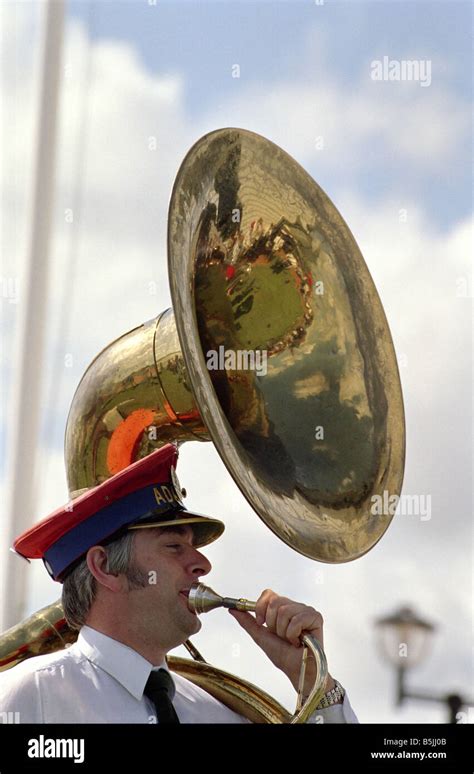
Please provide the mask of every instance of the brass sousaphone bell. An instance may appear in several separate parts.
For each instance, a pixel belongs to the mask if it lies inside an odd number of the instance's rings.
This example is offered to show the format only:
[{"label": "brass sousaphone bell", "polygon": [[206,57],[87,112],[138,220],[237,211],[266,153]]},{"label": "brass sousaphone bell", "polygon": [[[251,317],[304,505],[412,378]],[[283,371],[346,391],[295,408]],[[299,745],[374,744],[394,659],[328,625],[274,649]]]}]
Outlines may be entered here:
[{"label": "brass sousaphone bell", "polygon": [[[380,540],[393,517],[373,504],[386,501],[384,494],[399,495],[403,479],[405,435],[402,394],[395,353],[383,308],[368,270],[350,230],[328,197],[300,165],[275,144],[250,131],[228,128],[206,134],[190,149],[179,170],[171,197],[168,224],[168,262],[173,308],[118,338],[97,356],[85,373],[74,396],[67,422],[65,452],[70,497],[76,497],[169,441],[212,440],[233,479],[258,515],[279,538],[302,555],[327,563],[347,562],[362,556]],[[168,657],[169,665],[250,719],[262,722],[292,721],[286,710],[257,688],[205,663],[190,642],[186,645],[197,661]],[[18,649],[28,641],[31,655],[59,648],[77,636],[66,627],[59,604],[55,603],[0,638],[0,663],[6,667],[20,660]],[[43,633],[41,641],[27,635],[32,626]],[[314,698],[321,693],[323,661]]]}]

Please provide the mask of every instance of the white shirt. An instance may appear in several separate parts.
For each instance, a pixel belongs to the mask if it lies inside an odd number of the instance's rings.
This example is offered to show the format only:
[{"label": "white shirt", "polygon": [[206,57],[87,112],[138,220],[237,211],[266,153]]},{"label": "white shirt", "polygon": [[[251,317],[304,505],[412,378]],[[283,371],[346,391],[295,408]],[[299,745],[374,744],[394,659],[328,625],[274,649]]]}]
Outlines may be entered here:
[{"label": "white shirt", "polygon": [[[170,672],[176,688],[173,704],[181,723],[247,723],[252,722],[233,711],[192,682],[170,670],[165,662],[155,667],[133,649],[88,626],[83,626],[75,643],[64,650],[29,658],[11,669],[0,673],[0,722],[39,723],[157,723],[155,706],[143,692],[151,670],[163,668]],[[345,695],[343,703],[316,711],[307,723],[359,723]]]}]

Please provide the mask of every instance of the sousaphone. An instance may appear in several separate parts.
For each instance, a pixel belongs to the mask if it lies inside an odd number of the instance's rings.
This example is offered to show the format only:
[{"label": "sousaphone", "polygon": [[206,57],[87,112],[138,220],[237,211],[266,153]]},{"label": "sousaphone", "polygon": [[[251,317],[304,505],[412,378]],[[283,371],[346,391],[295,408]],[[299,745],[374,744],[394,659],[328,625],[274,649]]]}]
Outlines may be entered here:
[{"label": "sousaphone", "polygon": [[[348,562],[364,555],[382,538],[394,514],[374,506],[401,492],[404,467],[405,435],[402,394],[395,353],[383,308],[366,264],[346,223],[325,193],[296,161],[269,140],[247,130],[228,128],[206,134],[190,149],[178,172],[169,205],[168,234],[169,275],[173,307],[106,346],[86,370],[73,399],[67,424],[64,454],[71,499],[168,442],[212,441],[238,487],[261,519],[287,545],[307,557],[326,563]],[[244,715],[261,722],[288,722],[292,717],[269,696],[248,683],[208,665],[190,642],[186,644],[195,661],[168,657],[169,665]],[[5,669],[25,657],[60,648],[77,637],[65,624],[60,603],[55,603],[3,635],[0,641],[0,662]],[[319,682],[311,696],[318,701],[324,681],[324,658],[322,654]]]}]

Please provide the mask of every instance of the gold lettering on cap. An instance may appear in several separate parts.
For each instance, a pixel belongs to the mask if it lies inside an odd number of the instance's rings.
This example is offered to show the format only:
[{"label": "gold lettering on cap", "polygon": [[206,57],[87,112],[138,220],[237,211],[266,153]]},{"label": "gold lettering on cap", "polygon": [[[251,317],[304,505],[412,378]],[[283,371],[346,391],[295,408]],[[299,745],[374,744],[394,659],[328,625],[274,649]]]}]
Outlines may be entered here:
[{"label": "gold lettering on cap", "polygon": [[158,504],[171,503],[176,502],[180,502],[175,492],[166,485],[161,485],[153,488],[155,498]]},{"label": "gold lettering on cap", "polygon": [[163,487],[162,485],[162,490],[166,499],[169,503],[172,503],[174,500],[174,498],[170,491],[168,487],[164,485]]},{"label": "gold lettering on cap", "polygon": [[158,487],[154,487],[153,490],[154,494],[157,504],[161,505],[161,504],[166,502]]}]

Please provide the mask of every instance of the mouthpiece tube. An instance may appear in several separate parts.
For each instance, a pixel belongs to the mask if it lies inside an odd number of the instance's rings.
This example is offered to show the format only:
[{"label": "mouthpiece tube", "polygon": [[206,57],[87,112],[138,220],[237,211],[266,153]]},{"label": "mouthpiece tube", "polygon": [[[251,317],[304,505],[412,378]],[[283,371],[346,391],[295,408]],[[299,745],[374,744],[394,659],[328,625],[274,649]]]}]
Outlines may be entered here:
[{"label": "mouthpiece tube", "polygon": [[235,609],[243,611],[255,612],[256,608],[256,602],[250,601],[244,598],[237,599],[233,598],[225,597],[222,601],[222,606],[229,609]]}]

